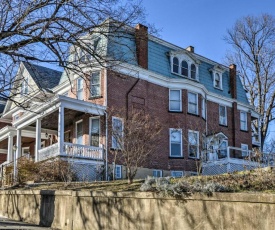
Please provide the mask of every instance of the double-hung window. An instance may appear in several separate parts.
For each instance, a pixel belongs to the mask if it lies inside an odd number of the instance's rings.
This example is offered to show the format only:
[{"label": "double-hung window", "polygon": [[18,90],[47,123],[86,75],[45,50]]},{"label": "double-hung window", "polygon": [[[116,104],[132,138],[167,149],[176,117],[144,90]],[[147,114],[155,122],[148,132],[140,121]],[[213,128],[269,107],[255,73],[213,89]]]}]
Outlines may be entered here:
[{"label": "double-hung window", "polygon": [[181,63],[181,75],[188,77],[188,70],[189,72],[188,68],[188,64],[184,59]]},{"label": "double-hung window", "polygon": [[153,170],[153,177],[162,177],[162,170]]},{"label": "double-hung window", "polygon": [[222,140],[219,147],[219,158],[225,158],[227,155],[227,151],[228,141],[226,140]]},{"label": "double-hung window", "polygon": [[196,114],[197,116],[198,112],[198,95],[195,93],[193,93],[189,92],[188,95],[188,112],[194,114]]},{"label": "double-hung window", "polygon": [[196,80],[197,76],[196,78],[196,68],[195,64],[191,64],[191,79],[192,79]]},{"label": "double-hung window", "polygon": [[247,131],[247,113],[243,111],[241,111],[240,114],[240,129],[244,131]]},{"label": "double-hung window", "polygon": [[179,61],[177,57],[174,57],[173,60],[173,72],[175,73],[179,73]]},{"label": "double-hung window", "polygon": [[199,133],[200,132],[196,131],[189,130],[188,133],[188,156],[191,158],[198,158],[199,154]]},{"label": "double-hung window", "polygon": [[226,106],[220,105],[219,106],[219,124],[221,125],[225,125],[226,127],[227,123],[227,111]]},{"label": "double-hung window", "polygon": [[83,144],[83,123],[81,119],[80,121],[76,122],[76,144]]},{"label": "double-hung window", "polygon": [[100,72],[95,72],[91,74],[90,85],[90,97],[97,97],[101,95],[100,84]]},{"label": "double-hung window", "polygon": [[242,153],[242,157],[245,157],[249,155],[248,146],[247,144],[241,144]]},{"label": "double-hung window", "polygon": [[77,94],[77,99],[82,100],[83,100],[83,80],[80,76],[77,80],[77,90],[76,88]]},{"label": "double-hung window", "polygon": [[182,111],[181,90],[174,90],[170,89],[169,94],[169,111],[178,111],[178,112]]},{"label": "double-hung window", "polygon": [[183,171],[171,171],[171,176],[177,178],[183,177]]},{"label": "double-hung window", "polygon": [[116,165],[115,168],[115,178],[117,179],[121,179],[122,177],[122,166],[120,165]]},{"label": "double-hung window", "polygon": [[123,145],[123,120],[121,118],[113,117],[112,118],[112,148],[117,149],[121,149]]},{"label": "double-hung window", "polygon": [[202,98],[201,104],[201,108],[202,112],[201,110],[202,114],[202,118],[206,119],[204,118],[206,118],[206,113],[205,100],[206,99]]},{"label": "double-hung window", "polygon": [[169,130],[170,134],[170,157],[182,157],[182,130],[180,129],[172,129],[172,128]]},{"label": "double-hung window", "polygon": [[215,73],[214,78],[214,87],[220,89],[222,89],[222,81],[221,74],[217,73]]},{"label": "double-hung window", "polygon": [[90,118],[90,145],[95,147],[99,147],[100,130],[100,119],[98,117],[94,118],[92,118],[94,117]]}]

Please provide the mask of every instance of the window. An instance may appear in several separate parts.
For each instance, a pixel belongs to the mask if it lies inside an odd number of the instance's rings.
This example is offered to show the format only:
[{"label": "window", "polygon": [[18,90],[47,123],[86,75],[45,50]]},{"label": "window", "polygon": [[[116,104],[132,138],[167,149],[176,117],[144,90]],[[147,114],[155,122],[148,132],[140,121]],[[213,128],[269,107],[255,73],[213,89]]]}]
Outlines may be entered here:
[{"label": "window", "polygon": [[181,64],[181,75],[188,77],[188,63],[186,61],[182,61]]},{"label": "window", "polygon": [[171,171],[171,176],[173,177],[180,178],[178,177],[183,177],[183,171]]},{"label": "window", "polygon": [[112,118],[112,148],[117,149],[121,149],[123,141],[123,120],[121,118],[113,117]]},{"label": "window", "polygon": [[100,72],[94,72],[96,73],[92,73],[90,83],[90,91],[91,89],[90,96],[93,97],[97,97],[101,95],[100,84]]},{"label": "window", "polygon": [[174,57],[173,60],[173,72],[175,73],[179,73],[179,62],[178,58]]},{"label": "window", "polygon": [[28,94],[28,83],[29,79],[28,78],[24,78],[26,79],[23,79],[21,86],[21,96]]},{"label": "window", "polygon": [[196,66],[193,64],[191,64],[191,79],[196,79]]},{"label": "window", "polygon": [[222,125],[227,125],[227,113],[226,106],[220,105],[219,106],[219,124]]},{"label": "window", "polygon": [[116,165],[115,168],[115,178],[117,179],[121,179],[122,177],[122,166],[120,165]]},{"label": "window", "polygon": [[215,73],[214,77],[215,75],[214,80],[214,87],[220,89],[222,89],[222,79],[220,74],[219,73]]},{"label": "window", "polygon": [[180,129],[170,129],[170,156],[173,157],[181,157],[182,155],[182,130]]},{"label": "window", "polygon": [[219,158],[223,158],[227,157],[227,153],[228,141],[226,140],[222,140],[220,144],[219,151]]},{"label": "window", "polygon": [[202,99],[201,103],[202,101],[201,108],[202,112],[202,116],[205,120],[206,116],[206,113],[205,100],[203,97]]},{"label": "window", "polygon": [[162,177],[162,170],[153,170],[153,177]]},{"label": "window", "polygon": [[92,118],[94,117],[90,118],[90,145],[92,146],[99,147],[100,130],[100,119],[98,118]]},{"label": "window", "polygon": [[82,120],[77,122],[76,123],[76,144],[78,144],[82,145],[83,143],[83,124]]},{"label": "window", "polygon": [[241,144],[242,154],[243,157],[245,157],[249,155],[248,146],[247,144]]},{"label": "window", "polygon": [[188,156],[191,158],[197,158],[199,154],[199,132],[195,131],[190,131],[189,129],[188,134]]},{"label": "window", "polygon": [[181,98],[182,98],[181,94],[181,90],[170,90],[169,93],[169,110],[172,111],[182,111],[182,105]]},{"label": "window", "polygon": [[83,79],[82,78],[78,78],[77,81],[77,99],[82,100],[83,100]]},{"label": "window", "polygon": [[242,111],[240,113],[240,129],[246,131],[247,131],[247,113]]},{"label": "window", "polygon": [[26,156],[26,155],[30,154],[30,147],[22,147],[22,156]]},{"label": "window", "polygon": [[198,114],[198,99],[197,94],[189,92],[188,95],[188,112],[194,114]]}]

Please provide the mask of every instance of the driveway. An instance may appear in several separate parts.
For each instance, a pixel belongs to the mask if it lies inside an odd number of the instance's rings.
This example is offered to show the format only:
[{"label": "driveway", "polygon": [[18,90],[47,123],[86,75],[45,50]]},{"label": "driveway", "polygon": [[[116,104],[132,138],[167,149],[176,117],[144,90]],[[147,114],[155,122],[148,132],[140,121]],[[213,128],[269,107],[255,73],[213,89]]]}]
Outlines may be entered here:
[{"label": "driveway", "polygon": [[5,229],[9,229],[18,230],[22,229],[35,230],[49,230],[52,228],[45,227],[41,227],[37,225],[27,223],[19,221],[16,221],[3,217],[0,216],[0,230]]}]

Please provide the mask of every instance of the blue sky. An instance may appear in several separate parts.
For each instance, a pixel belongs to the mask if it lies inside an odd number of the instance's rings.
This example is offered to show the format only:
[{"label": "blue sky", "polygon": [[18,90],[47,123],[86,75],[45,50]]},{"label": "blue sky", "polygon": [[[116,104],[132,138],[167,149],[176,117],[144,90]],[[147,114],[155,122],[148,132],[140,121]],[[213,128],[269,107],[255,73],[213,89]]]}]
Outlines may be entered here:
[{"label": "blue sky", "polygon": [[147,12],[147,22],[152,23],[159,29],[162,29],[159,33],[161,38],[184,48],[190,45],[195,46],[195,52],[213,60],[222,63],[226,52],[231,47],[222,39],[226,34],[226,30],[232,27],[236,20],[247,15],[259,15],[263,13],[275,14],[275,0],[229,0],[231,1],[220,0],[143,0],[143,5]]}]

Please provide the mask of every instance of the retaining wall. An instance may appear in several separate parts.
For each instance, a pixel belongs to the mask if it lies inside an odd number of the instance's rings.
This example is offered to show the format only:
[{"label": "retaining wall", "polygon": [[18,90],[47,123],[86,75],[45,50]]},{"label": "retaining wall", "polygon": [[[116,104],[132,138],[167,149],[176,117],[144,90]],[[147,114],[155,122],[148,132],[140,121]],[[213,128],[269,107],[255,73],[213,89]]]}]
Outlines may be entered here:
[{"label": "retaining wall", "polygon": [[107,192],[73,191],[33,191],[29,190],[23,191],[14,190],[12,191],[0,191],[0,215],[19,220],[51,227],[56,229],[81,230],[108,229],[123,230],[130,229],[147,230],[200,229],[228,229],[250,229],[248,230],[258,229],[265,230],[274,229],[275,219],[275,195],[271,194],[247,194],[237,193],[233,194],[217,193],[211,196],[196,194],[183,199],[161,198],[156,195],[151,193],[131,192],[121,192],[117,193]]}]

